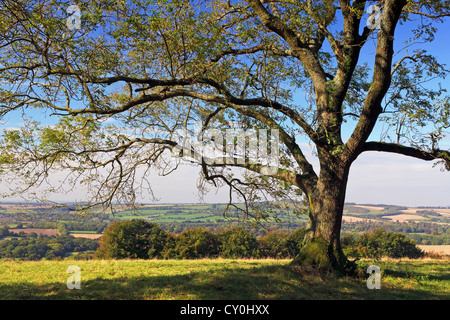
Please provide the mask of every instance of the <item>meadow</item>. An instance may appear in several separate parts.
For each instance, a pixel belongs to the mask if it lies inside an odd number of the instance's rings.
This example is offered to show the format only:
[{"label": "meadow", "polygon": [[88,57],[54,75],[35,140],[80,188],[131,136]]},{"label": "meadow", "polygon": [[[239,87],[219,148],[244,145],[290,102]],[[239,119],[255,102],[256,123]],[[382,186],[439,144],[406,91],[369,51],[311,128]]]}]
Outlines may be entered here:
[{"label": "meadow", "polygon": [[[368,289],[365,278],[336,277],[331,275],[323,275],[291,266],[289,260],[262,259],[258,260],[207,259],[195,260],[99,260],[77,261],[73,260],[51,261],[0,261],[0,300],[184,300],[290,300],[294,299],[313,300],[402,300],[406,299],[435,300],[450,299],[450,273],[448,259],[425,259],[414,260],[403,259],[399,260],[360,261],[365,265],[377,264],[381,270],[381,289]],[[71,274],[66,273],[70,265],[77,265],[80,269],[80,289],[68,289],[67,282]]]},{"label": "meadow", "polygon": [[[355,234],[376,227],[390,228],[394,231],[404,232],[408,237],[416,237],[423,250],[435,252],[447,256],[440,259],[393,260],[359,261],[365,265],[378,265],[382,271],[381,290],[369,290],[366,285],[366,279],[342,278],[309,272],[290,265],[291,260],[259,259],[247,260],[216,259],[180,260],[73,260],[69,257],[62,260],[22,261],[0,260],[0,300],[268,300],[312,300],[411,300],[450,300],[450,261],[448,256],[450,215],[450,209],[428,208],[405,208],[386,206],[347,205],[344,216],[343,232]],[[69,220],[67,214],[61,217],[57,212],[52,216],[42,214],[39,207],[2,205],[0,218],[3,224],[13,229],[19,224],[23,225],[20,231],[27,232],[27,228],[44,228],[33,230],[57,231],[58,224],[51,221],[65,224],[67,231],[81,237],[99,237],[105,225],[115,220],[144,219],[151,222],[159,223],[175,233],[196,226],[215,228],[225,228],[227,224],[240,219],[232,214],[223,216],[223,204],[195,205],[191,204],[167,205],[149,205],[136,210],[118,210],[113,216],[97,218],[87,217],[86,222],[82,220]],[[305,217],[286,212],[280,212],[275,226],[295,229],[306,221]],[[67,281],[70,276],[66,268],[75,264],[81,268],[81,289],[67,289]],[[409,223],[394,221],[412,218]],[[346,219],[357,219],[356,223]]]}]

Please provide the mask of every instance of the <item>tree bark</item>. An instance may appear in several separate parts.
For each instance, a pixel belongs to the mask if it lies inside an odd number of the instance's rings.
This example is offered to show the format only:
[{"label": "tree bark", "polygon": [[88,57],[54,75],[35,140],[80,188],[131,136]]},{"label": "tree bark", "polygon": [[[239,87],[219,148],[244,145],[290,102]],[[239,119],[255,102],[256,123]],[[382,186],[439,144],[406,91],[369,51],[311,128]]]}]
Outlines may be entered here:
[{"label": "tree bark", "polygon": [[342,275],[351,275],[355,273],[356,267],[354,263],[349,261],[343,253],[340,240],[341,228],[347,182],[350,167],[335,163],[321,164],[321,170],[318,182],[314,191],[308,194],[309,206],[309,224],[303,245],[298,255],[294,258],[293,263],[305,266],[311,266],[327,272],[336,272]]}]

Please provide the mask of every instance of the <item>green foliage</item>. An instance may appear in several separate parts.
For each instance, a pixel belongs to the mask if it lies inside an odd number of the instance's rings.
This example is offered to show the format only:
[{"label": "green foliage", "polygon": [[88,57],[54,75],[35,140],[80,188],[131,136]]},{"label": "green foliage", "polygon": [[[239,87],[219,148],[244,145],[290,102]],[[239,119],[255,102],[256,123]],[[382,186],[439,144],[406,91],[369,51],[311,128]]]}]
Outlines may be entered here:
[{"label": "green foliage", "polygon": [[292,232],[286,232],[278,230],[273,230],[262,236],[258,239],[259,243],[259,256],[269,258],[293,258],[297,256],[299,252],[303,245],[304,239],[306,232],[306,228],[302,227]]},{"label": "green foliage", "polygon": [[175,246],[171,245],[173,249],[168,257],[172,257],[181,259],[185,259],[213,257],[217,256],[219,252],[219,241],[217,235],[214,234],[202,228],[194,228],[186,230],[174,239],[175,241]]},{"label": "green foliage", "polygon": [[0,227],[0,240],[7,236],[11,235],[10,231],[9,233],[9,229],[6,225],[5,227]]},{"label": "green foliage", "polygon": [[[306,1],[271,1],[262,5],[260,1],[108,1],[76,1],[82,13],[82,30],[74,32],[67,30],[66,1],[44,1],[4,0],[0,9],[0,83],[0,117],[20,111],[28,118],[19,130],[6,130],[0,141],[0,170],[8,174],[3,183],[18,187],[12,193],[22,193],[33,198],[49,199],[53,192],[75,188],[82,184],[91,192],[84,206],[88,209],[100,205],[109,208],[114,202],[133,203],[139,194],[152,189],[144,176],[139,184],[140,170],[147,165],[165,175],[178,167],[170,165],[160,157],[169,149],[174,150],[176,131],[200,120],[210,129],[225,130],[240,122],[245,129],[266,128],[281,130],[281,170],[271,175],[264,174],[264,166],[227,162],[224,166],[237,166],[251,171],[240,180],[216,172],[217,167],[208,166],[202,161],[202,175],[198,185],[205,192],[208,182],[215,185],[222,178],[230,187],[230,195],[244,196],[251,205],[263,199],[298,199],[301,194],[306,194],[312,209],[324,197],[343,200],[349,167],[362,151],[387,151],[427,160],[441,159],[450,171],[450,152],[438,148],[449,126],[450,99],[434,80],[447,77],[450,72],[420,45],[433,40],[437,28],[434,22],[450,15],[450,7],[446,1],[387,1],[383,9],[381,30],[359,29],[365,2]],[[161,245],[152,244],[145,226],[129,231],[105,236],[105,250],[116,257],[146,258],[158,256]],[[203,256],[208,236],[191,234],[177,237],[172,251],[181,256]],[[316,146],[322,172],[316,172],[295,140],[299,133]],[[405,36],[410,55],[402,49],[394,54],[393,35],[399,18],[407,23]],[[332,215],[340,225],[341,205],[323,212],[318,205],[315,226]],[[358,122],[345,145],[342,134],[348,115]],[[47,177],[58,169],[68,174],[45,190],[38,188],[47,184]],[[366,144],[375,123],[384,122],[379,140]],[[383,254],[397,255],[402,238],[385,239],[394,249],[386,249]],[[58,123],[50,126],[36,122],[45,113],[58,117]],[[362,52],[375,52],[374,65],[362,65]],[[278,245],[270,254],[283,255],[282,245],[267,237],[268,248]],[[305,92],[306,103],[295,102],[299,92]],[[430,24],[412,16],[421,14],[430,19]]]},{"label": "green foliage", "polygon": [[286,245],[287,247],[287,251],[290,257],[294,257],[297,256],[302,246],[303,246],[304,240],[306,233],[306,229],[307,228],[303,227],[296,230],[289,235],[287,241]]},{"label": "green foliage", "polygon": [[104,234],[101,239],[99,249],[97,253],[97,257],[102,258],[115,258],[119,259],[130,258],[137,258],[144,259],[158,257],[164,246],[167,236],[167,232],[163,230],[156,224],[150,223],[143,220],[134,219],[134,220],[114,222],[107,227]]},{"label": "green foliage", "polygon": [[258,254],[258,242],[255,236],[250,233],[244,229],[240,227],[235,227],[230,229],[223,231],[219,233],[219,237],[221,244],[221,256],[225,258],[245,258],[256,257]]},{"label": "green foliage", "polygon": [[260,252],[261,257],[279,258],[285,258],[290,256],[289,247],[289,237],[288,233],[280,231],[274,230],[269,232],[265,235],[259,238]]},{"label": "green foliage", "polygon": [[45,259],[50,260],[57,259],[61,259],[74,252],[80,252],[85,253],[78,258],[89,258],[85,251],[95,251],[98,247],[98,240],[80,238],[76,238],[69,236],[39,236],[35,233],[30,233],[29,235],[19,238],[14,238],[7,240],[0,241],[0,259],[9,258],[24,260],[38,260]]},{"label": "green foliage", "polygon": [[[404,233],[409,239],[413,239],[418,245],[446,245],[450,244],[450,227],[446,224],[449,221],[443,216],[438,217],[434,216],[428,216],[432,222],[421,222],[417,221],[403,222],[391,222],[386,220],[377,222],[373,220],[369,222],[344,222],[342,229],[343,235],[350,234],[355,234],[372,231],[380,228],[386,231]],[[433,223],[435,219],[437,223]]]},{"label": "green foliage", "polygon": [[404,234],[393,232],[387,232],[381,229],[378,229],[371,232],[365,233],[356,239],[351,235],[347,236],[342,239],[342,246],[343,244],[345,254],[356,257],[371,258],[379,258],[385,256],[395,258],[407,257],[410,258],[418,258],[423,257],[424,253],[417,247],[414,241],[409,239]]},{"label": "green foliage", "polygon": [[[259,238],[241,227],[232,227],[217,233],[208,231],[204,228],[198,227],[185,230],[178,235],[164,232],[162,238],[160,233],[150,236],[140,236],[141,240],[138,244],[136,234],[132,237],[125,236],[126,230],[125,226],[127,221],[114,223],[106,229],[105,233],[101,240],[100,247],[96,256],[100,258],[136,258],[145,259],[155,257],[166,259],[193,259],[217,257],[230,258],[291,258],[297,255],[302,244],[306,229],[301,228],[292,233],[277,231],[270,232],[266,235]],[[124,249],[124,243],[133,248],[133,252]],[[154,246],[155,242],[159,243],[158,250],[147,248]],[[153,250],[153,255],[144,254]],[[126,241],[122,238],[133,238]],[[131,220],[136,222],[140,220]]]}]

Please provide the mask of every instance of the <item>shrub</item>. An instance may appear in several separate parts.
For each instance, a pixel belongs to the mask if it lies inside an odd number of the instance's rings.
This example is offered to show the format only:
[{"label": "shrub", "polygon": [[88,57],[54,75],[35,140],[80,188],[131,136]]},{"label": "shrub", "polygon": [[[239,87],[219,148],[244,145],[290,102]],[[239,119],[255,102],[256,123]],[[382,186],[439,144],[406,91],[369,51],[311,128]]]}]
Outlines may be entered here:
[{"label": "shrub", "polygon": [[347,236],[341,241],[345,255],[364,258],[379,258],[383,256],[394,258],[408,257],[409,258],[419,258],[424,256],[424,252],[417,247],[414,241],[407,238],[404,234],[396,232],[386,232],[380,228],[369,233],[366,232],[356,239],[352,236]]},{"label": "shrub", "polygon": [[107,227],[100,241],[100,246],[95,257],[102,258],[124,259],[122,258],[143,259],[157,257],[164,247],[165,242],[167,238],[167,232],[163,230],[156,224],[147,222],[143,220],[134,220],[114,222]]},{"label": "shrub", "polygon": [[171,233],[168,233],[168,235],[166,239],[165,245],[163,249],[160,253],[160,256],[165,259],[174,259],[178,257],[177,248],[176,249],[177,243],[177,236]]},{"label": "shrub", "polygon": [[384,255],[395,258],[405,257],[412,258],[418,258],[423,257],[424,253],[415,244],[414,240],[409,240],[404,234],[398,233],[391,232],[383,234],[385,235],[381,237],[383,241],[383,251]]},{"label": "shrub", "polygon": [[175,239],[175,245],[173,249],[167,248],[170,252],[169,256],[181,259],[189,259],[196,258],[213,257],[218,255],[219,251],[219,243],[217,235],[214,234],[202,228],[199,227],[186,230],[179,235]]},{"label": "shrub", "polygon": [[221,245],[220,255],[225,258],[256,258],[258,255],[258,243],[256,237],[251,234],[244,229],[240,227],[236,227],[223,231],[219,233],[219,237]]},{"label": "shrub", "polygon": [[297,256],[303,244],[306,233],[306,228],[299,228],[288,236],[286,243],[286,247],[288,255],[288,256],[293,258]]},{"label": "shrub", "polygon": [[290,256],[288,245],[288,233],[276,230],[272,230],[265,235],[259,238],[259,252],[261,257],[276,258],[286,258]]}]

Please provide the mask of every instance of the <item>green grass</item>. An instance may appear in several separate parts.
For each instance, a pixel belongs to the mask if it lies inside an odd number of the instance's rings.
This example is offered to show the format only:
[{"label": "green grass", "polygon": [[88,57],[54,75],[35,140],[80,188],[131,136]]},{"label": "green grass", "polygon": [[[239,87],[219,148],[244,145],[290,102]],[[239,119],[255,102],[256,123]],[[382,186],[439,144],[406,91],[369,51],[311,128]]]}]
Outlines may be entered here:
[{"label": "green grass", "polygon": [[70,233],[73,234],[97,234],[97,231],[93,231],[79,230],[71,230]]},{"label": "green grass", "polygon": [[[449,299],[450,283],[449,260],[407,260],[365,261],[364,264],[376,264],[382,269],[381,290],[368,290],[365,279],[339,278],[311,273],[289,265],[290,260],[243,260],[205,259],[203,260],[103,260],[81,261],[72,260],[54,261],[0,261],[0,299],[102,299],[107,300],[120,299],[151,300],[160,299],[212,299],[216,300],[227,299],[239,300],[246,299]],[[68,290],[66,283],[69,275],[66,270],[71,264],[81,267],[81,289]]]},{"label": "green grass", "polygon": [[[212,223],[225,220],[230,222],[239,220],[237,217],[235,212],[228,212],[224,217],[223,212],[226,206],[218,204],[214,206],[210,204],[199,204],[195,205],[187,204],[179,204],[175,206],[160,205],[158,210],[158,206],[144,206],[136,210],[128,210],[116,212],[111,218],[120,220],[141,219],[145,218],[149,221],[157,223],[178,222],[184,222],[188,221],[198,223]],[[293,219],[297,222],[306,219],[306,217],[298,217],[289,212],[284,212],[279,217],[282,221],[289,222]],[[237,204],[241,206],[243,204]]]},{"label": "green grass", "polygon": [[[150,207],[144,207],[138,210],[130,210],[119,212],[114,215],[114,218],[122,220],[137,219],[145,218],[153,222],[172,222],[184,220],[190,220],[203,222],[207,219],[214,221],[224,217],[221,215],[216,215],[211,213],[212,205],[199,205],[195,206],[181,205],[176,207],[167,207],[167,209],[157,210]],[[172,212],[174,211],[180,211],[178,212]]]}]

